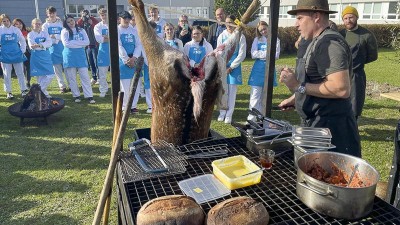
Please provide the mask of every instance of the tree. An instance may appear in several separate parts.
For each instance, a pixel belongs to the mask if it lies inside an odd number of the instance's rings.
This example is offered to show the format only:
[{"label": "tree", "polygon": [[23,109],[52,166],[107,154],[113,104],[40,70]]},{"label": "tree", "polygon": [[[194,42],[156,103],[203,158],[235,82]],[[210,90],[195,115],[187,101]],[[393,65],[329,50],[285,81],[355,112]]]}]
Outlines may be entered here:
[{"label": "tree", "polygon": [[[223,8],[225,12],[226,15],[233,15],[237,18],[240,19],[241,15],[243,15],[252,2],[252,0],[215,0],[215,9],[219,8]],[[251,18],[250,21],[254,21],[258,16],[260,10],[258,9]],[[258,0],[260,4],[261,4],[260,0]]]}]

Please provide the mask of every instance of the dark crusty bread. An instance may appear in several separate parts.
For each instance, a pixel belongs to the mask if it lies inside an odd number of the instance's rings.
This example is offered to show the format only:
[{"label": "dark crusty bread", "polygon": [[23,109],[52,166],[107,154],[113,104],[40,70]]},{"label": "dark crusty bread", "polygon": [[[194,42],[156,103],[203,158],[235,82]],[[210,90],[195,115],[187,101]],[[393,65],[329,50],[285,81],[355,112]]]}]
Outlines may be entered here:
[{"label": "dark crusty bread", "polygon": [[224,201],[218,204],[211,208],[207,215],[207,225],[264,225],[268,224],[269,220],[269,215],[266,209],[263,204],[256,201],[249,197],[236,197]]},{"label": "dark crusty bread", "polygon": [[137,217],[137,225],[203,225],[205,218],[204,212],[200,206],[195,202],[193,198],[187,196],[179,195],[171,195],[157,198],[150,201],[143,205],[139,211]]}]

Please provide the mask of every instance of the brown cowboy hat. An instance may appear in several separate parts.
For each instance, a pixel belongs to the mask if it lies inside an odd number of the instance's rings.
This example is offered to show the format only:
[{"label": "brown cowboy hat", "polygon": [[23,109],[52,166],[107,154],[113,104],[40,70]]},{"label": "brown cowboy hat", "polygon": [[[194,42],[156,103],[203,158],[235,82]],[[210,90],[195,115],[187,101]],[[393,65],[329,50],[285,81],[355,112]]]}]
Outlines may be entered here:
[{"label": "brown cowboy hat", "polygon": [[296,9],[290,10],[287,13],[291,15],[295,15],[299,12],[309,11],[316,12],[323,12],[329,14],[333,14],[338,12],[329,10],[329,5],[327,0],[299,0],[297,4]]}]

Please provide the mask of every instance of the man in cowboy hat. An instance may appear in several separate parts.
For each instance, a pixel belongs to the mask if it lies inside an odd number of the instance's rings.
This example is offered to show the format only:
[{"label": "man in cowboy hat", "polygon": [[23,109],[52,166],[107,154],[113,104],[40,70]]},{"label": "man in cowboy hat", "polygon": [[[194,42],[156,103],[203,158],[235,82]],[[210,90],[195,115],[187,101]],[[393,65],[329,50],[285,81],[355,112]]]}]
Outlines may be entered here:
[{"label": "man in cowboy hat", "polygon": [[295,94],[281,102],[279,106],[283,109],[291,108],[295,107],[302,120],[302,125],[310,127],[322,127],[329,128],[332,134],[332,142],[336,147],[335,151],[361,157],[361,153],[358,129],[355,118],[352,112],[350,98],[350,82],[352,75],[352,59],[350,49],[343,37],[337,32],[329,28],[329,14],[336,13],[335,11],[330,11],[327,0],[299,0],[296,9],[288,11],[288,14],[297,16],[295,25],[303,38],[307,40],[312,40],[307,49],[303,58],[298,59],[296,71],[295,73],[287,67],[283,69],[280,76],[280,80]]},{"label": "man in cowboy hat", "polygon": [[364,65],[370,62],[377,60],[378,56],[378,48],[376,39],[374,35],[367,29],[358,25],[357,23],[358,17],[358,10],[351,6],[347,6],[342,13],[342,18],[346,29],[341,30],[340,32],[345,38],[345,39],[350,46],[352,52],[353,62],[353,73],[354,75],[351,81],[352,90],[351,88],[351,96],[352,108],[354,113],[357,119],[361,114],[365,99],[366,81],[366,75],[364,69]]}]

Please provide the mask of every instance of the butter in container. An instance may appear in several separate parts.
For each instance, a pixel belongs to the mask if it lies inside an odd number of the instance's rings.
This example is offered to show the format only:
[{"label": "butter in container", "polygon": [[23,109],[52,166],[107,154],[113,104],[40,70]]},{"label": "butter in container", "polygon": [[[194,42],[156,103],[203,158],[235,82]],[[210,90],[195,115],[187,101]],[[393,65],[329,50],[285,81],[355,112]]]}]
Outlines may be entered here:
[{"label": "butter in container", "polygon": [[[232,190],[245,187],[252,185],[257,184],[261,181],[261,177],[263,173],[257,165],[244,156],[242,155],[238,155],[231,157],[225,158],[213,161],[212,164],[213,169],[213,173],[228,189]],[[260,170],[260,171],[253,173],[250,172]]]}]

